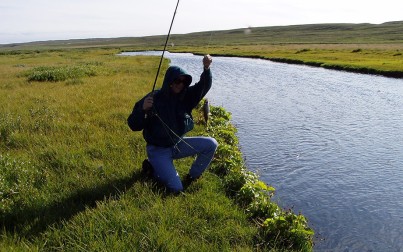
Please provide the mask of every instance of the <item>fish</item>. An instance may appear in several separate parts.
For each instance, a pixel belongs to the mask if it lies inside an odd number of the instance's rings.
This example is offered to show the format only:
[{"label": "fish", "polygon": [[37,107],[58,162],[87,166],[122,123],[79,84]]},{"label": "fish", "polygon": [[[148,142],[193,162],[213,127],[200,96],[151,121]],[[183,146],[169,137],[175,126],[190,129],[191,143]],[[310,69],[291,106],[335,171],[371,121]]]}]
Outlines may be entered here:
[{"label": "fish", "polygon": [[208,104],[208,99],[205,99],[203,106],[203,115],[205,120],[205,124],[207,127],[209,118],[210,113],[209,102]]}]

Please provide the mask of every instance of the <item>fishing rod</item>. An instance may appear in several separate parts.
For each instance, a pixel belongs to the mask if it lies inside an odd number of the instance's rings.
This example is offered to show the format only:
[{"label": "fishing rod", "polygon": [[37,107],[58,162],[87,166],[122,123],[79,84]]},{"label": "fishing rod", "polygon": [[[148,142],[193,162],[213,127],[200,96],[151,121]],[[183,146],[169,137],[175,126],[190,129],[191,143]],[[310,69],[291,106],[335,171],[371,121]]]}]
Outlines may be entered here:
[{"label": "fishing rod", "polygon": [[[154,82],[153,87],[151,94],[154,92],[156,84],[159,74],[161,66],[165,51],[166,51],[167,44],[169,40],[170,35],[173,24],[176,14],[177,10],[180,0],[178,0],[175,9],[171,22],[164,46],[164,47],[160,60],[158,68]],[[155,110],[154,106],[153,108],[154,116],[156,116],[161,122],[166,130],[169,131],[176,137],[180,140],[179,142],[175,144],[175,146],[180,142],[182,141],[183,142],[189,147],[196,151],[197,151],[194,147],[187,142],[184,138],[176,134],[162,119]],[[168,132],[168,134],[173,142],[174,142],[170,134]],[[206,155],[203,153],[199,153],[199,155]],[[211,35],[210,37],[210,42],[211,40]]]},{"label": "fishing rod", "polygon": [[170,36],[171,31],[175,17],[179,3],[180,0],[178,0],[176,6],[172,19],[168,33],[166,39],[164,47],[160,60],[159,65],[154,82],[152,90],[152,94],[154,92],[156,84],[159,74],[161,66],[165,51],[166,51],[167,44]]}]

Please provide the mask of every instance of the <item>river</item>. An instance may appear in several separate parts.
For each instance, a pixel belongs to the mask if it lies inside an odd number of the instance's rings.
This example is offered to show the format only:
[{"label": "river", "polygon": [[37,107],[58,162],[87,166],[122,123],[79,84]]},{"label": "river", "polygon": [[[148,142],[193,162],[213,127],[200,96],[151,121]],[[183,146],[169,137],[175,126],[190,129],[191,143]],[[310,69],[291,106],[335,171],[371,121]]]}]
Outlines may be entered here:
[{"label": "river", "polygon": [[[310,225],[316,232],[314,251],[403,251],[403,141],[403,80],[370,75],[351,73],[307,66],[278,63],[258,59],[214,57],[212,66],[213,76],[213,86],[207,96],[211,105],[222,106],[232,114],[232,122],[237,127],[240,146],[248,168],[260,175],[260,179],[276,188],[275,200],[282,208],[292,208],[296,213],[300,212],[308,218]],[[202,57],[184,53],[172,53],[166,52],[164,56],[171,60],[171,64],[181,66],[197,79],[202,70]],[[123,55],[133,55],[144,54],[161,56],[161,52],[141,52],[139,53],[123,53]]]}]

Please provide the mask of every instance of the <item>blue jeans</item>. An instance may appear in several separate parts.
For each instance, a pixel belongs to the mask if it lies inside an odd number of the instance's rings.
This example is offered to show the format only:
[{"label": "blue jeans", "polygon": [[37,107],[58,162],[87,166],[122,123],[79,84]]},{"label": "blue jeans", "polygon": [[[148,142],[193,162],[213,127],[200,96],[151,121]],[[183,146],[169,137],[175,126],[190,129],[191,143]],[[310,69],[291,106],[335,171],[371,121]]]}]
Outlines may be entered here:
[{"label": "blue jeans", "polygon": [[179,176],[174,166],[173,161],[174,159],[178,159],[195,155],[197,156],[190,169],[189,174],[191,178],[198,178],[206,169],[212,160],[218,145],[217,141],[213,138],[209,137],[184,137],[181,141],[174,146],[170,147],[160,147],[148,144],[146,148],[149,161],[153,167],[154,172],[153,173],[154,178],[166,186],[170,191],[175,192],[183,191],[183,186]]}]

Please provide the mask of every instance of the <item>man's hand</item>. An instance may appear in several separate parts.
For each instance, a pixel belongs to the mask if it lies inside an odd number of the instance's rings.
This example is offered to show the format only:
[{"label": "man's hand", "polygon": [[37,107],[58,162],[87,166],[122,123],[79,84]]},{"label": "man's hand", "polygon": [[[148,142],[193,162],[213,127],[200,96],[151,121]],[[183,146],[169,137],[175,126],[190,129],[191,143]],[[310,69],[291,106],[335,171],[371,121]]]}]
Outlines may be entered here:
[{"label": "man's hand", "polygon": [[203,61],[204,69],[209,69],[210,65],[212,62],[212,58],[211,56],[207,54],[207,56],[206,54],[203,58]]},{"label": "man's hand", "polygon": [[148,111],[152,108],[153,104],[153,97],[154,96],[150,95],[146,97],[143,103],[143,109],[144,111]]}]

